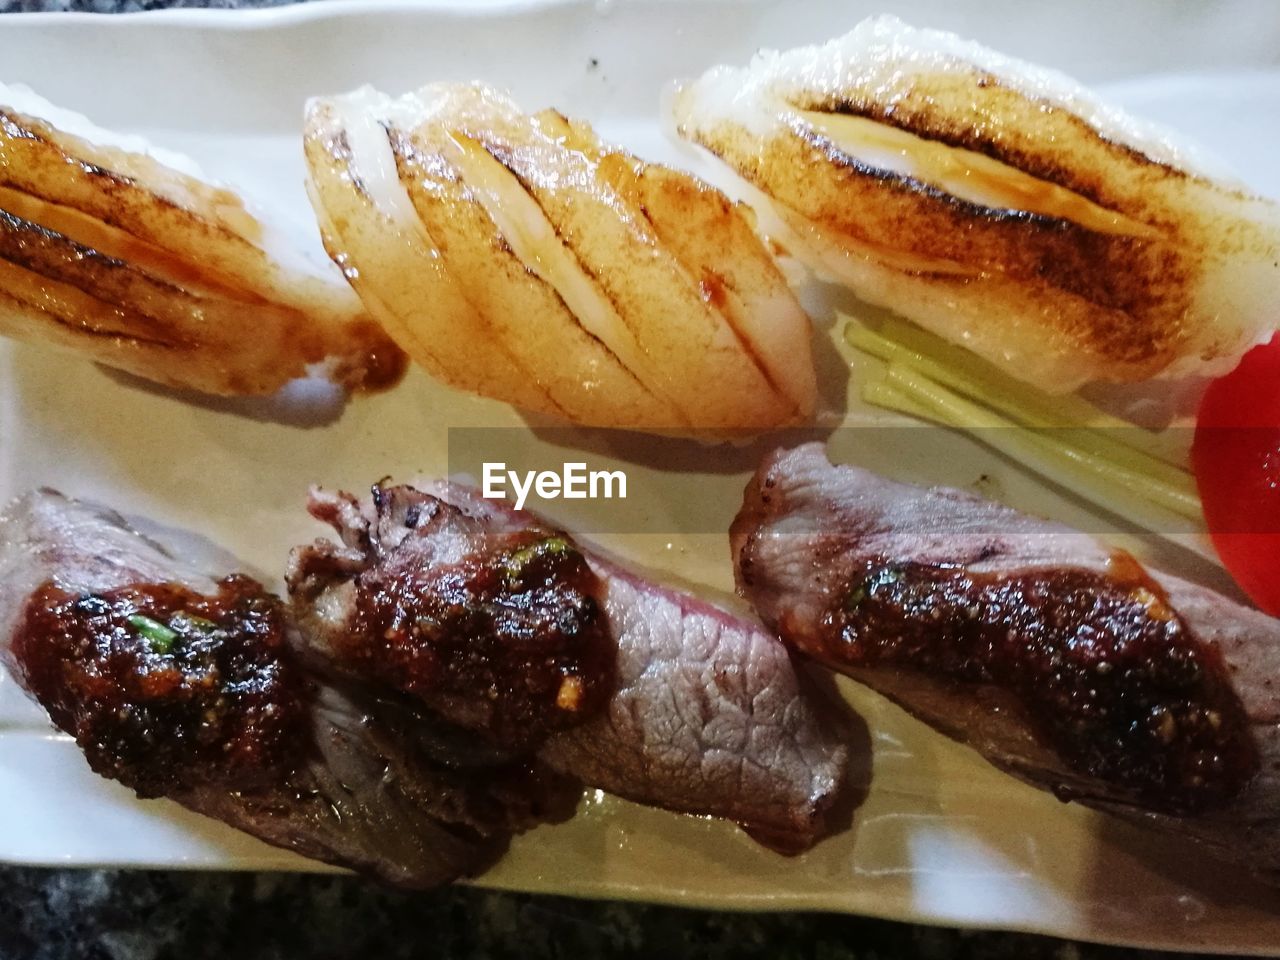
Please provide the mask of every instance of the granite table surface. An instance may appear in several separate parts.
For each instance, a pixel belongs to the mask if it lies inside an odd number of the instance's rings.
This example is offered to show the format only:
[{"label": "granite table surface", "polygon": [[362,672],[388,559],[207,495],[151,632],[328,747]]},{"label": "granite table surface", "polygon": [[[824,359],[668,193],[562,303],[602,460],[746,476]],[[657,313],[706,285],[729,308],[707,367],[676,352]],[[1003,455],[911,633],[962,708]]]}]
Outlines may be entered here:
[{"label": "granite table surface", "polygon": [[[51,869],[0,866],[0,960],[201,960],[205,958],[379,958],[526,958],[661,957],[665,960],[749,960],[755,958],[842,960],[1141,960],[1188,955],[1116,949],[1029,935],[925,927],[857,917],[805,913],[745,914],[491,892],[459,887],[427,894],[385,890],[348,876]],[[0,0],[0,13],[40,11],[132,12],[170,7],[236,8],[284,5],[295,0]]]}]

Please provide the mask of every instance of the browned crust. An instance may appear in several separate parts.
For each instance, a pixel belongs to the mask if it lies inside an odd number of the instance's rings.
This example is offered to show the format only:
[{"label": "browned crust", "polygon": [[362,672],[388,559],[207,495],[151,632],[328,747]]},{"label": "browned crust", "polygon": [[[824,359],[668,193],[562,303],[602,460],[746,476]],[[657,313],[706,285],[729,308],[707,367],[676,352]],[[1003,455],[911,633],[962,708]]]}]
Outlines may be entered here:
[{"label": "browned crust", "polygon": [[[397,380],[404,360],[383,332],[341,298],[339,307],[322,281],[278,267],[252,238],[260,228],[237,195],[168,168],[148,156],[93,145],[37,119],[0,108],[0,258],[22,272],[7,271],[9,313],[2,326],[27,340],[46,339],[152,380],[224,395],[269,393],[306,372],[307,365],[327,362],[329,375],[342,386],[380,388]],[[182,347],[182,355],[139,362],[138,345]]]},{"label": "browned crust", "polygon": [[[139,183],[136,179],[102,167],[68,150],[68,138],[41,121],[0,109],[0,170],[0,184],[52,203],[70,208],[163,248],[175,230],[188,235],[197,243],[231,244],[257,260],[265,260],[264,255],[238,234],[205,213],[188,209]],[[204,202],[242,207],[239,198],[227,191],[206,186],[187,179],[187,187],[199,191]],[[225,286],[244,285],[237,273],[206,261],[203,268]]]},{"label": "browned crust", "polygon": [[[772,272],[780,285],[786,282],[744,218],[744,205],[731,201],[723,192],[689,174],[646,162],[624,150],[604,144],[586,122],[576,121],[552,107],[534,117],[540,124],[554,127],[558,135],[562,132],[572,149],[580,151],[597,164],[598,176],[619,192],[662,242],[672,246],[674,226],[680,221],[711,221],[705,232],[726,238],[726,243],[745,251],[760,246],[760,270]],[[673,253],[698,285],[704,299],[724,317],[742,350],[754,361],[768,385],[781,397],[790,399],[786,387],[776,379],[767,358],[761,356],[736,322],[729,300],[742,294],[730,278],[706,263],[690,263],[673,248]],[[667,216],[654,217],[647,197],[660,190]],[[802,419],[812,412],[797,410]]]},{"label": "browned crust", "polygon": [[[822,95],[799,90],[791,101],[798,108],[865,118],[947,146],[975,152],[1077,193],[1106,208],[1122,203],[1098,168],[1064,162],[1061,156],[1026,143],[1023,138],[998,134],[1007,128],[980,122],[990,116],[1028,118],[1035,113],[1035,127],[1043,127],[1048,123],[1065,128],[1054,136],[1067,135],[1069,142],[1086,142],[1127,166],[1143,168],[1156,177],[1183,180],[1194,175],[1153,158],[1136,148],[1103,136],[1084,119],[1043,98],[1029,96],[989,73],[976,70],[957,74],[929,74],[890,104],[852,91]],[[958,100],[969,98],[978,90],[981,104],[960,115],[948,108]]]},{"label": "browned crust", "polygon": [[506,144],[492,137],[480,135],[471,138],[518,182],[521,188],[538,207],[568,254],[580,270],[590,279],[598,292],[607,300],[622,323],[638,338],[642,335],[642,331],[614,295],[604,277],[583,258],[581,251],[572,234],[565,232],[562,225],[543,204],[521,164],[516,162],[514,151]]},{"label": "browned crust", "polygon": [[[798,245],[797,253],[822,269],[820,250],[872,266],[843,276],[847,283],[871,285],[869,296],[948,336],[948,325],[996,363],[1011,340],[1010,357],[1038,353],[1037,375],[1060,371],[1064,378],[1133,381],[1235,355],[1255,339],[1262,320],[1221,308],[1233,300],[1220,279],[1225,273],[1263,280],[1260,264],[1273,262],[1280,242],[1275,229],[1255,219],[1257,198],[1110,138],[1083,114],[958,57],[927,63],[877,47],[843,73],[837,90],[778,73],[750,79],[760,85],[751,106],[763,135],[701,98],[721,95],[720,80],[696,81],[676,96],[681,135],[709,149],[775,201],[789,225],[815,229],[818,251]],[[855,118],[1005,167],[1061,196],[1072,195],[1113,223],[1072,216],[1060,203],[1020,210],[989,207],[951,195],[948,187],[861,161],[837,144],[840,117]],[[832,116],[831,134],[825,134],[814,114]]]},{"label": "browned crust", "polygon": [[[464,183],[461,173],[444,157],[437,154],[429,157],[415,145],[406,133],[398,129],[384,125],[396,164],[398,178],[406,183],[422,176],[428,160],[436,161],[433,169],[441,172],[461,187]],[[469,291],[467,284],[461,282],[458,286],[459,294],[468,305],[477,319],[489,332],[487,347],[498,355],[501,363],[521,372],[531,387],[537,391],[546,411],[562,417],[568,416],[566,412],[545,387],[537,373],[512,352],[497,334]],[[494,230],[496,252],[509,254],[503,257],[495,257],[495,266],[504,270],[510,269],[514,258],[504,238]],[[433,235],[432,242],[448,263],[449,253],[448,244]],[[420,220],[423,216],[417,191],[412,189],[407,192]],[[528,267],[523,267],[523,272],[531,273]]]},{"label": "browned crust", "polygon": [[[747,249],[758,241],[753,231],[742,231],[740,208],[721,192],[690,176],[641,161],[632,155],[621,151],[607,151],[598,158],[601,174],[617,189],[628,194],[635,209],[659,238],[673,246],[669,228],[673,221],[711,221],[709,231]],[[743,352],[750,357],[771,389],[780,396],[790,399],[785,385],[778,382],[771,369],[771,365],[734,321],[741,292],[732,279],[707,263],[691,263],[677,252],[672,251],[698,285],[703,298],[724,318]],[[654,217],[646,197],[650,190],[661,190],[668,207],[665,217]],[[777,271],[776,265],[766,255],[761,261],[760,269]]]},{"label": "browned crust", "polygon": [[72,287],[100,302],[117,307],[122,316],[132,317],[140,329],[119,329],[110,332],[116,335],[167,343],[182,342],[174,337],[180,330],[173,311],[198,310],[201,302],[174,285],[143,274],[127,263],[75,242],[49,229],[0,210],[0,258],[29,272]]},{"label": "browned crust", "polygon": [[[772,139],[762,146],[755,169],[734,161],[709,138],[708,147],[786,206],[852,247],[889,249],[944,266],[944,270],[911,272],[932,283],[948,285],[986,275],[1026,285],[1029,289],[1079,300],[1088,311],[1070,310],[1045,314],[1044,319],[1083,350],[1124,364],[1153,370],[1181,351],[1187,335],[1182,320],[1190,306],[1192,290],[1201,267],[1198,249],[1089,230],[1070,221],[1021,212],[994,209],[963,201],[920,181],[862,164],[804,124],[797,124],[796,136]],[[835,184],[829,195],[807,190],[802,178],[794,187],[778,185],[783,170],[811,169],[818,163]]]},{"label": "browned crust", "polygon": [[[242,304],[200,296],[39,225],[0,209],[0,262],[6,265],[2,282],[11,313],[0,317],[0,329],[33,342],[45,338],[61,346],[82,350],[94,359],[156,381],[228,395],[269,393],[305,371],[306,364],[324,360],[327,345],[303,316],[274,306],[249,310]],[[168,350],[162,357],[139,353],[139,348]],[[264,310],[273,317],[267,333],[261,321]]]}]

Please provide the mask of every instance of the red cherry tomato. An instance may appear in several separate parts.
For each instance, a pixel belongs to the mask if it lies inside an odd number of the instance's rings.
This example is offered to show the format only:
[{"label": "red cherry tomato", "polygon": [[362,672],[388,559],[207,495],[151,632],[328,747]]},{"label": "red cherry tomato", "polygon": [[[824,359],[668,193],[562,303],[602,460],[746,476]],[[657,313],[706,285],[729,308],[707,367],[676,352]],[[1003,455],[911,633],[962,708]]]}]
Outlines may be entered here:
[{"label": "red cherry tomato", "polygon": [[1280,333],[1267,344],[1251,350],[1233,372],[1211,384],[1201,401],[1192,451],[1192,462],[1208,528],[1216,549],[1228,571],[1255,602],[1269,614],[1280,616]]}]

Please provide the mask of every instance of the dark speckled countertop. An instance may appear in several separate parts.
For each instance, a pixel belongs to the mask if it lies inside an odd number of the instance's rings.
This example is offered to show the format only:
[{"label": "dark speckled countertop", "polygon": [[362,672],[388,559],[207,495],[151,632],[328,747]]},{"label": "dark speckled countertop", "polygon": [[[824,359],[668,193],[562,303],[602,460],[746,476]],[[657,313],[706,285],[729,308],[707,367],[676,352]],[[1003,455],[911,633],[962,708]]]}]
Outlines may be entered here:
[{"label": "dark speckled countertop", "polygon": [[[821,958],[825,960],[948,960],[953,957],[974,960],[1147,960],[1174,955],[1100,947],[1026,935],[948,930],[861,918],[815,914],[742,914],[489,892],[457,888],[422,895],[383,890],[353,878],[327,876],[14,868],[0,867],[0,960],[201,960],[205,958],[379,958],[528,958],[661,957],[670,960]],[[229,8],[282,5],[293,0],[0,0],[0,12],[75,10],[114,13],[173,7]]]},{"label": "dark speckled countertop", "polygon": [[41,870],[14,868],[3,870],[4,897],[0,902],[0,957],[4,960],[152,960],[354,958],[447,958],[451,960],[625,957],[671,960],[800,960],[891,960],[969,958],[976,960],[1147,960],[1174,955],[1112,949],[1024,935],[946,930],[851,917],[814,914],[741,914],[489,892],[459,887],[422,895],[383,890],[351,877],[157,872]]}]

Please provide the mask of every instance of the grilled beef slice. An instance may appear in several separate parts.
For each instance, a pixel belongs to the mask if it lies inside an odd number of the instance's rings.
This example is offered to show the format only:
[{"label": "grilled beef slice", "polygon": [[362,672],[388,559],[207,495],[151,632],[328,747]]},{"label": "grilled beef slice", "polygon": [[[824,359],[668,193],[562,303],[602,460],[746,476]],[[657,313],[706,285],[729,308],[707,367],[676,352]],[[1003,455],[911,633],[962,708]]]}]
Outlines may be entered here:
[{"label": "grilled beef slice", "polygon": [[873,687],[937,729],[972,746],[997,766],[1066,800],[1076,800],[1201,841],[1221,855],[1265,872],[1280,869],[1280,622],[1202,587],[1152,570],[1086,535],[956,490],[918,488],[885,480],[859,468],[831,465],[820,444],[810,444],[768,456],[751,482],[730,534],[739,591],[790,647]]},{"label": "grilled beef slice", "polygon": [[573,795],[571,782],[546,770],[470,751],[466,731],[421,712],[411,703],[312,673],[293,652],[301,644],[287,607],[248,577],[220,575],[192,565],[135,531],[117,513],[43,489],[15,501],[0,520],[0,657],[18,682],[45,707],[58,727],[73,735],[94,769],[148,797],[166,797],[280,847],[406,886],[430,886],[480,871],[500,855],[512,833],[559,814]]},{"label": "grilled beef slice", "polygon": [[[390,684],[460,724],[492,731],[494,706],[521,700],[541,707],[499,727],[525,734],[490,737],[490,748],[501,751],[529,745],[546,765],[594,787],[646,804],[734,820],[760,841],[787,853],[807,848],[830,829],[829,816],[846,791],[847,750],[843,722],[796,671],[784,647],[761,628],[678,591],[649,582],[578,546],[566,534],[457,484],[426,483],[415,486],[375,486],[370,502],[313,491],[310,512],[335,527],[342,542],[323,541],[294,551],[287,579],[310,662],[339,675]],[[525,664],[516,674],[486,664],[493,654],[480,651],[473,669],[494,682],[489,695],[477,704],[455,696],[436,659],[462,623],[469,643],[508,652],[507,661]],[[579,656],[577,673],[559,662],[571,648],[604,637],[609,656]],[[601,708],[579,724],[558,722],[556,714],[574,714],[602,698]],[[392,594],[398,598],[391,610],[370,617],[371,599]]]}]

